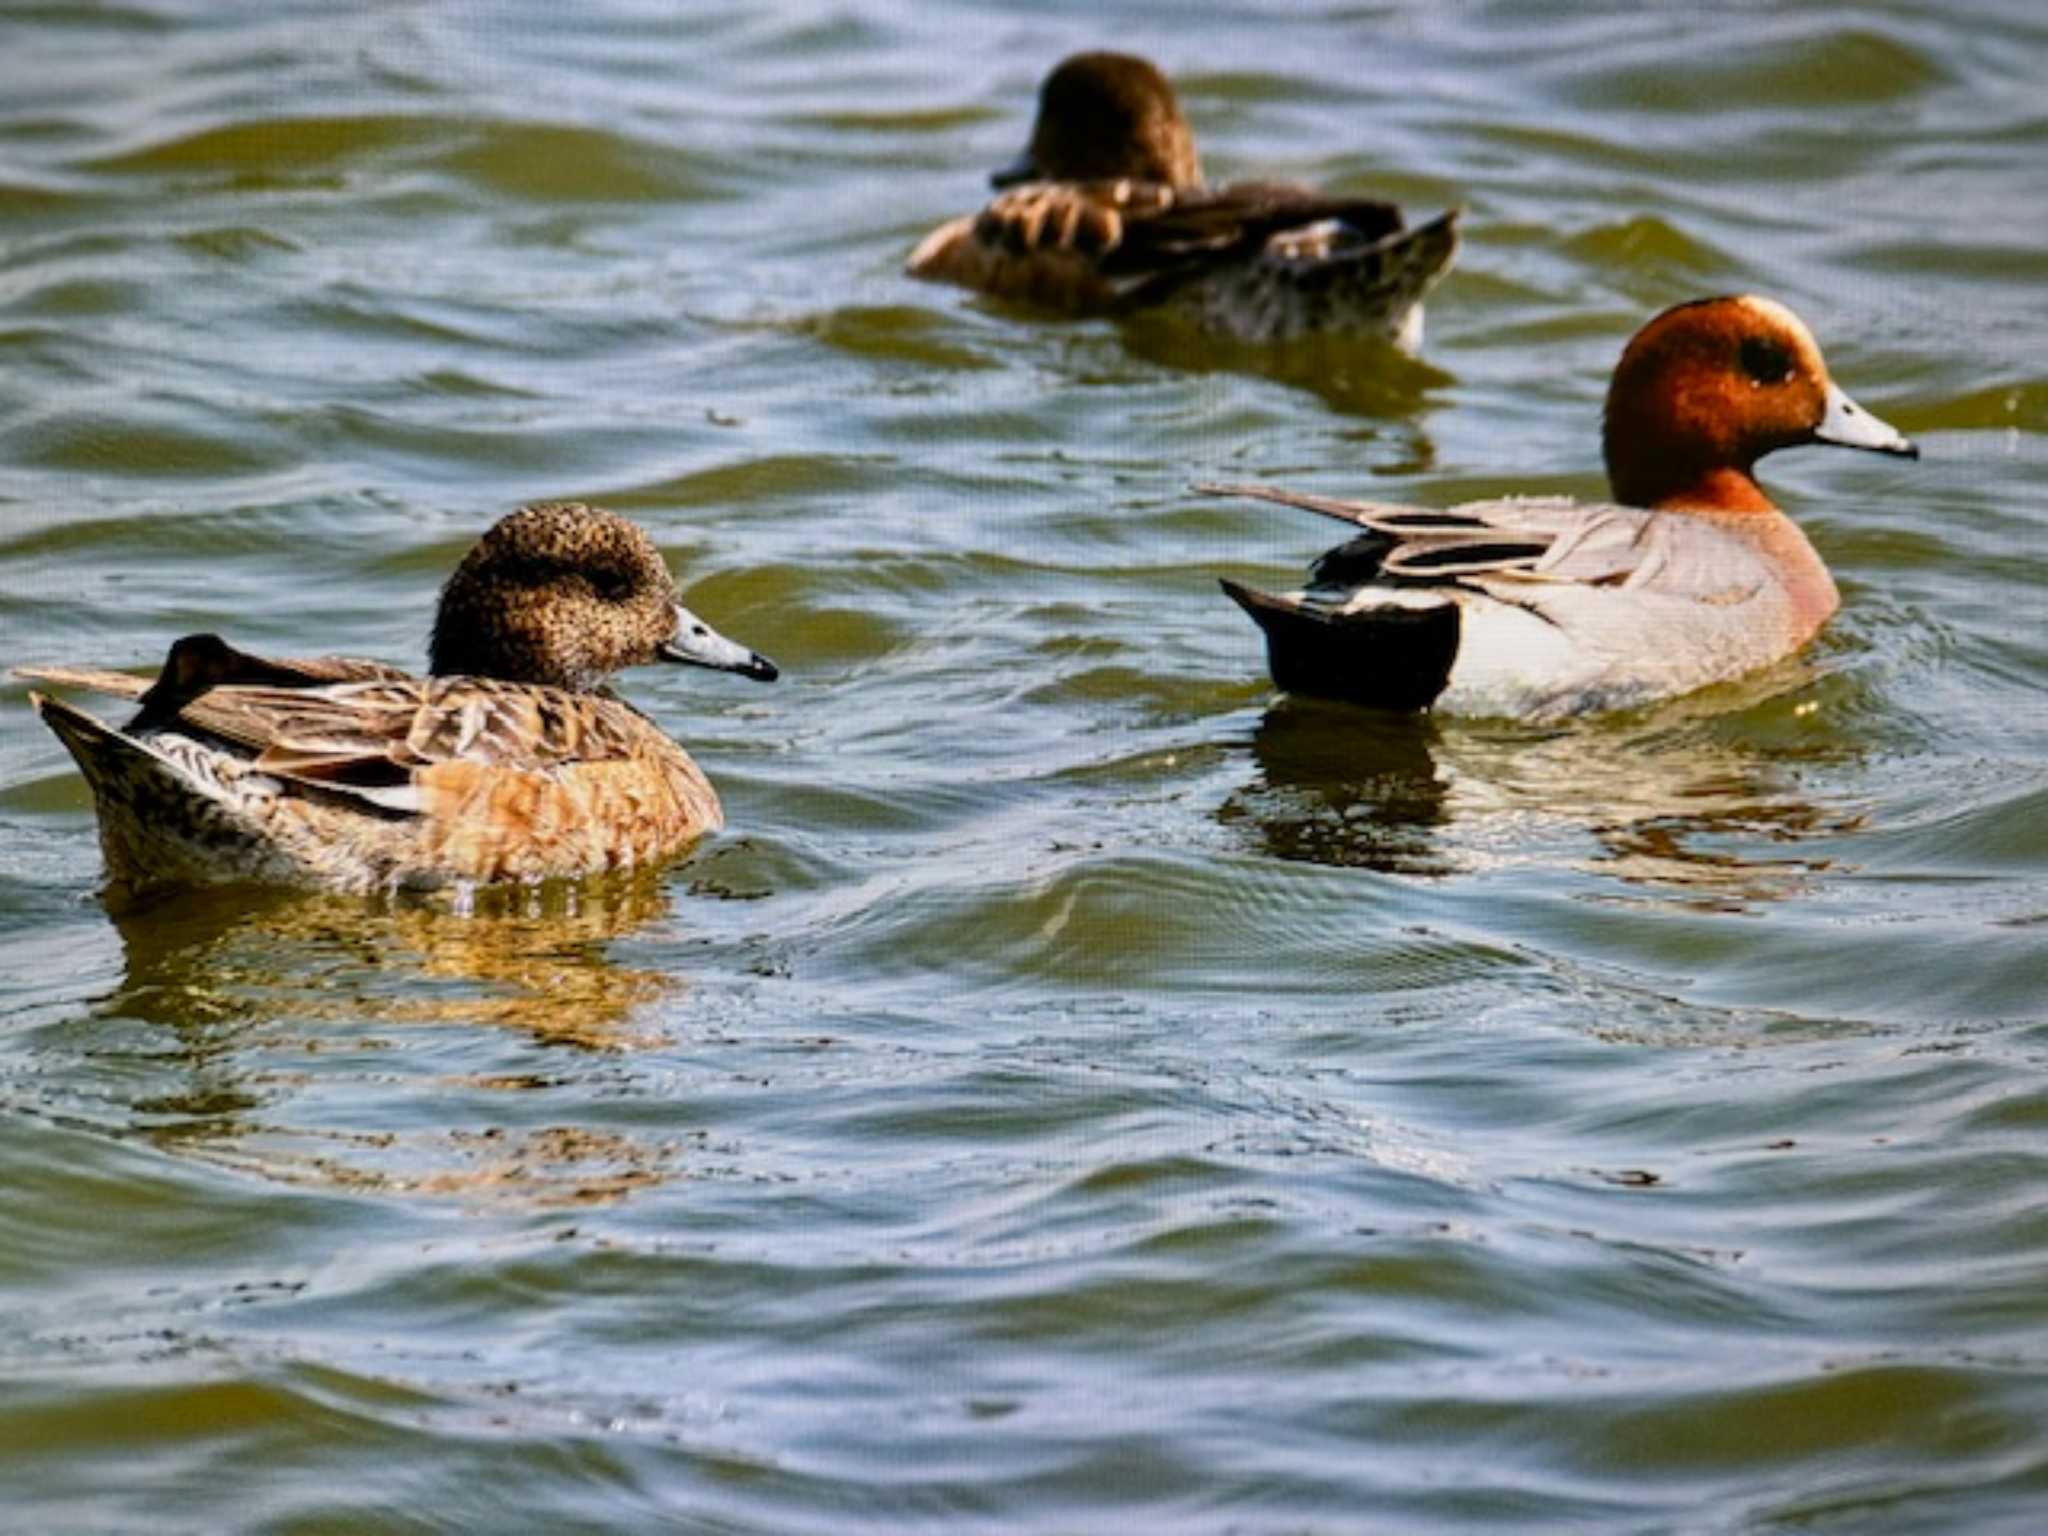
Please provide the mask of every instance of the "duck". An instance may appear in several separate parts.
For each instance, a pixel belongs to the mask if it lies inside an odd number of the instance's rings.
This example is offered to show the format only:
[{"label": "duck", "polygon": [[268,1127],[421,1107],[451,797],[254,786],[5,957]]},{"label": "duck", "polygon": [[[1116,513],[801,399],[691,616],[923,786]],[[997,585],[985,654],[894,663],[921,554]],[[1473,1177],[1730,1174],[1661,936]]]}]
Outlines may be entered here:
[{"label": "duck", "polygon": [[999,194],[980,211],[952,219],[927,235],[907,258],[910,277],[952,284],[1072,316],[1165,312],[1212,336],[1255,345],[1316,336],[1375,337],[1411,353],[1422,341],[1422,300],[1452,265],[1458,245],[1456,209],[1409,230],[1397,206],[1384,201],[1327,195],[1297,184],[1269,181],[1206,185],[1192,135],[1171,84],[1153,63],[1136,55],[1094,50],[1064,59],[1043,82],[1029,145],[1017,162],[990,177]]},{"label": "duck", "polygon": [[99,667],[28,666],[17,677],[132,700],[138,711],[118,728],[57,697],[31,690],[28,701],[73,757],[93,794],[110,889],[131,897],[171,886],[253,881],[364,894],[570,879],[667,860],[725,823],[715,789],[684,748],[606,685],[616,670],[656,662],[686,663],[771,682],[779,671],[767,658],[719,634],[682,605],[675,582],[650,535],[623,516],[583,502],[527,504],[498,520],[466,554],[440,592],[426,677],[365,658],[264,659],[207,632],[177,639],[153,680]]},{"label": "duck", "polygon": [[1329,498],[1251,484],[1204,484],[1198,490],[1294,506],[1354,525],[1357,535],[1317,560],[1303,589],[1274,595],[1225,579],[1221,587],[1265,632],[1271,676],[1281,690],[1379,708],[1545,721],[1646,705],[1748,674],[1800,651],[1836,612],[1841,599],[1830,572],[1801,529],[1774,504],[1755,478],[1756,460],[1780,449],[1817,443],[1917,459],[1920,450],[1900,432],[1855,402],[1832,379],[1811,330],[1782,302],[1745,293],[1694,300],[1665,309],[1637,331],[1623,350],[1606,395],[1602,449],[1613,503],[1519,496],[1435,509]]}]

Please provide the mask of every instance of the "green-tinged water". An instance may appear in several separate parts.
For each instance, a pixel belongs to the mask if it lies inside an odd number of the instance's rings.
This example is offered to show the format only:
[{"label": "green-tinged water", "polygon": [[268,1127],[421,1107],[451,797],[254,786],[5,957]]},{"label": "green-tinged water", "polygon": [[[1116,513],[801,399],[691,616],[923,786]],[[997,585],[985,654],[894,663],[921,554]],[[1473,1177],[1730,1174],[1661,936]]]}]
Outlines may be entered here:
[{"label": "green-tinged water", "polygon": [[[146,665],[179,633],[212,628],[255,650],[419,660],[438,583],[480,529],[522,499],[579,495],[647,524],[703,617],[783,664],[780,684],[654,669],[621,686],[696,753],[724,794],[731,830],[661,874],[455,912],[233,890],[111,915],[84,786],[13,680],[0,685],[0,1500],[6,1531],[2015,1532],[2048,1529],[2048,511],[2048,21],[2034,1],[1614,8],[1566,4],[1170,7],[148,4],[0,11],[0,660]],[[1806,658],[1657,713],[1555,729],[1377,718],[1273,697],[1259,639],[1213,578],[1284,584],[1334,531],[1298,514],[1193,494],[1194,479],[1253,479],[1437,504],[1511,489],[1599,494],[1598,403],[1622,339],[1666,302],[1735,289],[1778,296],[1809,320],[1845,388],[1921,442],[1919,464],[1810,449],[1768,459],[1763,476],[1839,574],[1845,611]],[[1039,75],[1066,51],[1107,43],[1152,53],[1180,82],[1213,175],[1285,175],[1467,213],[1463,262],[1434,298],[1421,362],[1355,346],[1284,359],[1197,347],[1170,331],[1037,321],[899,276],[902,255],[1021,144]]]}]

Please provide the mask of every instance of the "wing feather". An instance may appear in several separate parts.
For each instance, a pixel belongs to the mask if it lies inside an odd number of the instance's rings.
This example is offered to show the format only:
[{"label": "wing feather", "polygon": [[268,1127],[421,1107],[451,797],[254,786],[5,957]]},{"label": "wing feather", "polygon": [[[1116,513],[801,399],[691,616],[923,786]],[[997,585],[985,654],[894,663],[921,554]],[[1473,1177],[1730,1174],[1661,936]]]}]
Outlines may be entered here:
[{"label": "wing feather", "polygon": [[1375,200],[1327,196],[1290,183],[1239,183],[1211,190],[1176,195],[1154,207],[1126,214],[1126,236],[1120,250],[1104,258],[1105,272],[1153,273],[1186,265],[1202,268],[1259,254],[1277,237],[1288,237],[1288,253],[1303,259],[1324,259],[1347,246],[1369,244],[1404,227],[1397,206]]},{"label": "wing feather", "polygon": [[1334,580],[1419,585],[1468,585],[1476,581],[1502,596],[1535,587],[1617,587],[1724,606],[1752,597],[1773,579],[1769,567],[1754,545],[1698,517],[1554,497],[1504,498],[1435,510],[1325,497],[1260,485],[1202,483],[1195,489],[1300,508],[1364,529],[1379,542],[1356,541],[1325,557]]},{"label": "wing feather", "polygon": [[140,699],[150,686],[151,679],[97,667],[53,665],[27,665],[11,669],[10,675],[22,680],[83,689],[132,700]]},{"label": "wing feather", "polygon": [[400,676],[303,688],[235,684],[212,689],[182,705],[173,723],[246,752],[263,771],[330,790],[357,790],[389,808],[389,792],[410,785],[428,770],[454,763],[556,775],[578,765],[625,760],[644,752],[651,731],[637,711],[616,698],[472,678],[416,678]]},{"label": "wing feather", "polygon": [[1317,260],[1352,245],[1367,245],[1403,228],[1398,208],[1377,200],[1326,196],[1290,183],[1253,182],[1212,189],[1179,190],[1159,183],[1124,179],[1080,182],[1035,181],[1004,190],[966,223],[966,240],[949,224],[921,245],[908,262],[913,274],[1001,286],[988,268],[992,257],[1083,260],[1096,276],[1121,289],[1125,302],[1154,302],[1187,279],[1225,263],[1257,256],[1276,238],[1286,238],[1288,253]]}]

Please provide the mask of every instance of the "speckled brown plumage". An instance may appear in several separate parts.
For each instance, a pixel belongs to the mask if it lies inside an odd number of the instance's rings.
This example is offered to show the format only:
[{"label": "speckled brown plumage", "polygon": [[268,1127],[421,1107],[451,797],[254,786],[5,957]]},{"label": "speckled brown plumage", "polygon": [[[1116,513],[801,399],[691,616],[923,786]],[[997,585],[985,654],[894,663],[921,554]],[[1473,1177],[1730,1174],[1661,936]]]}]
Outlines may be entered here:
[{"label": "speckled brown plumage", "polygon": [[1420,301],[1449,268],[1457,248],[1455,212],[1406,230],[1398,207],[1376,200],[1328,196],[1289,182],[1241,182],[1213,188],[1204,185],[1192,137],[1170,85],[1151,63],[1130,55],[1088,52],[1065,60],[1045,82],[1029,149],[1016,167],[995,177],[1000,186],[1019,180],[977,213],[950,220],[921,241],[906,263],[908,273],[1069,314],[1127,314],[1162,308],[1214,334],[1254,343],[1314,335],[1374,335],[1411,347],[1420,340]]},{"label": "speckled brown plumage", "polygon": [[466,557],[443,591],[432,644],[432,675],[421,679],[380,663],[346,658],[277,661],[248,655],[207,634],[177,641],[154,682],[93,668],[24,668],[22,676],[134,698],[140,711],[119,731],[54,698],[31,694],[31,701],[77,760],[94,792],[110,879],[125,890],[170,883],[247,879],[360,890],[573,877],[667,858],[724,822],[715,791],[685,751],[602,684],[613,670],[667,658],[773,678],[773,665],[714,634],[685,610],[652,540],[626,519],[579,503],[527,506],[501,520]]},{"label": "speckled brown plumage", "polygon": [[430,670],[437,675],[466,674],[589,692],[616,670],[654,660],[654,650],[673,628],[677,591],[657,548],[642,529],[625,519],[580,503],[540,503],[518,509],[495,524],[466,555],[443,589],[430,648]]}]

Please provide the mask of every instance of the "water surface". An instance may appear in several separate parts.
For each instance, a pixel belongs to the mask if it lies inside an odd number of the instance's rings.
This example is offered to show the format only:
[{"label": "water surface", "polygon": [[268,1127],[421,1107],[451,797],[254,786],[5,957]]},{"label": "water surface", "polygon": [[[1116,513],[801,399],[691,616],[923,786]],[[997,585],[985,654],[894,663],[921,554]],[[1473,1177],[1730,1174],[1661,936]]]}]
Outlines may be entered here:
[{"label": "water surface", "polygon": [[[438,583],[482,526],[527,498],[599,499],[653,529],[697,611],[784,665],[775,688],[685,671],[632,675],[625,690],[693,747],[724,793],[732,830],[671,871],[455,913],[240,891],[109,913],[83,784],[8,682],[0,721],[0,1490],[20,1530],[1415,1531],[2037,1531],[2047,1502],[2048,649],[2043,643],[2048,31],[2031,4],[1729,5],[1644,13],[1561,4],[948,7],[612,4],[565,7],[26,6],[0,22],[0,630],[7,659],[144,665],[180,632],[417,662]],[[1330,539],[1312,519],[1192,494],[1195,478],[1255,479],[1439,505],[1508,489],[1599,494],[1598,401],[1622,340],[1669,301],[1747,288],[1807,317],[1846,388],[1922,443],[1920,464],[1814,450],[1771,458],[1763,475],[1840,576],[1846,610],[1808,657],[1666,710],[1558,729],[1378,718],[1273,697],[1258,640],[1213,577],[1282,583]],[[1426,353],[1220,354],[1154,328],[1042,322],[898,275],[903,253],[1019,146],[1039,75],[1066,51],[1107,41],[1152,53],[1180,82],[1213,175],[1282,174],[1467,212],[1465,257],[1432,304]]]}]

